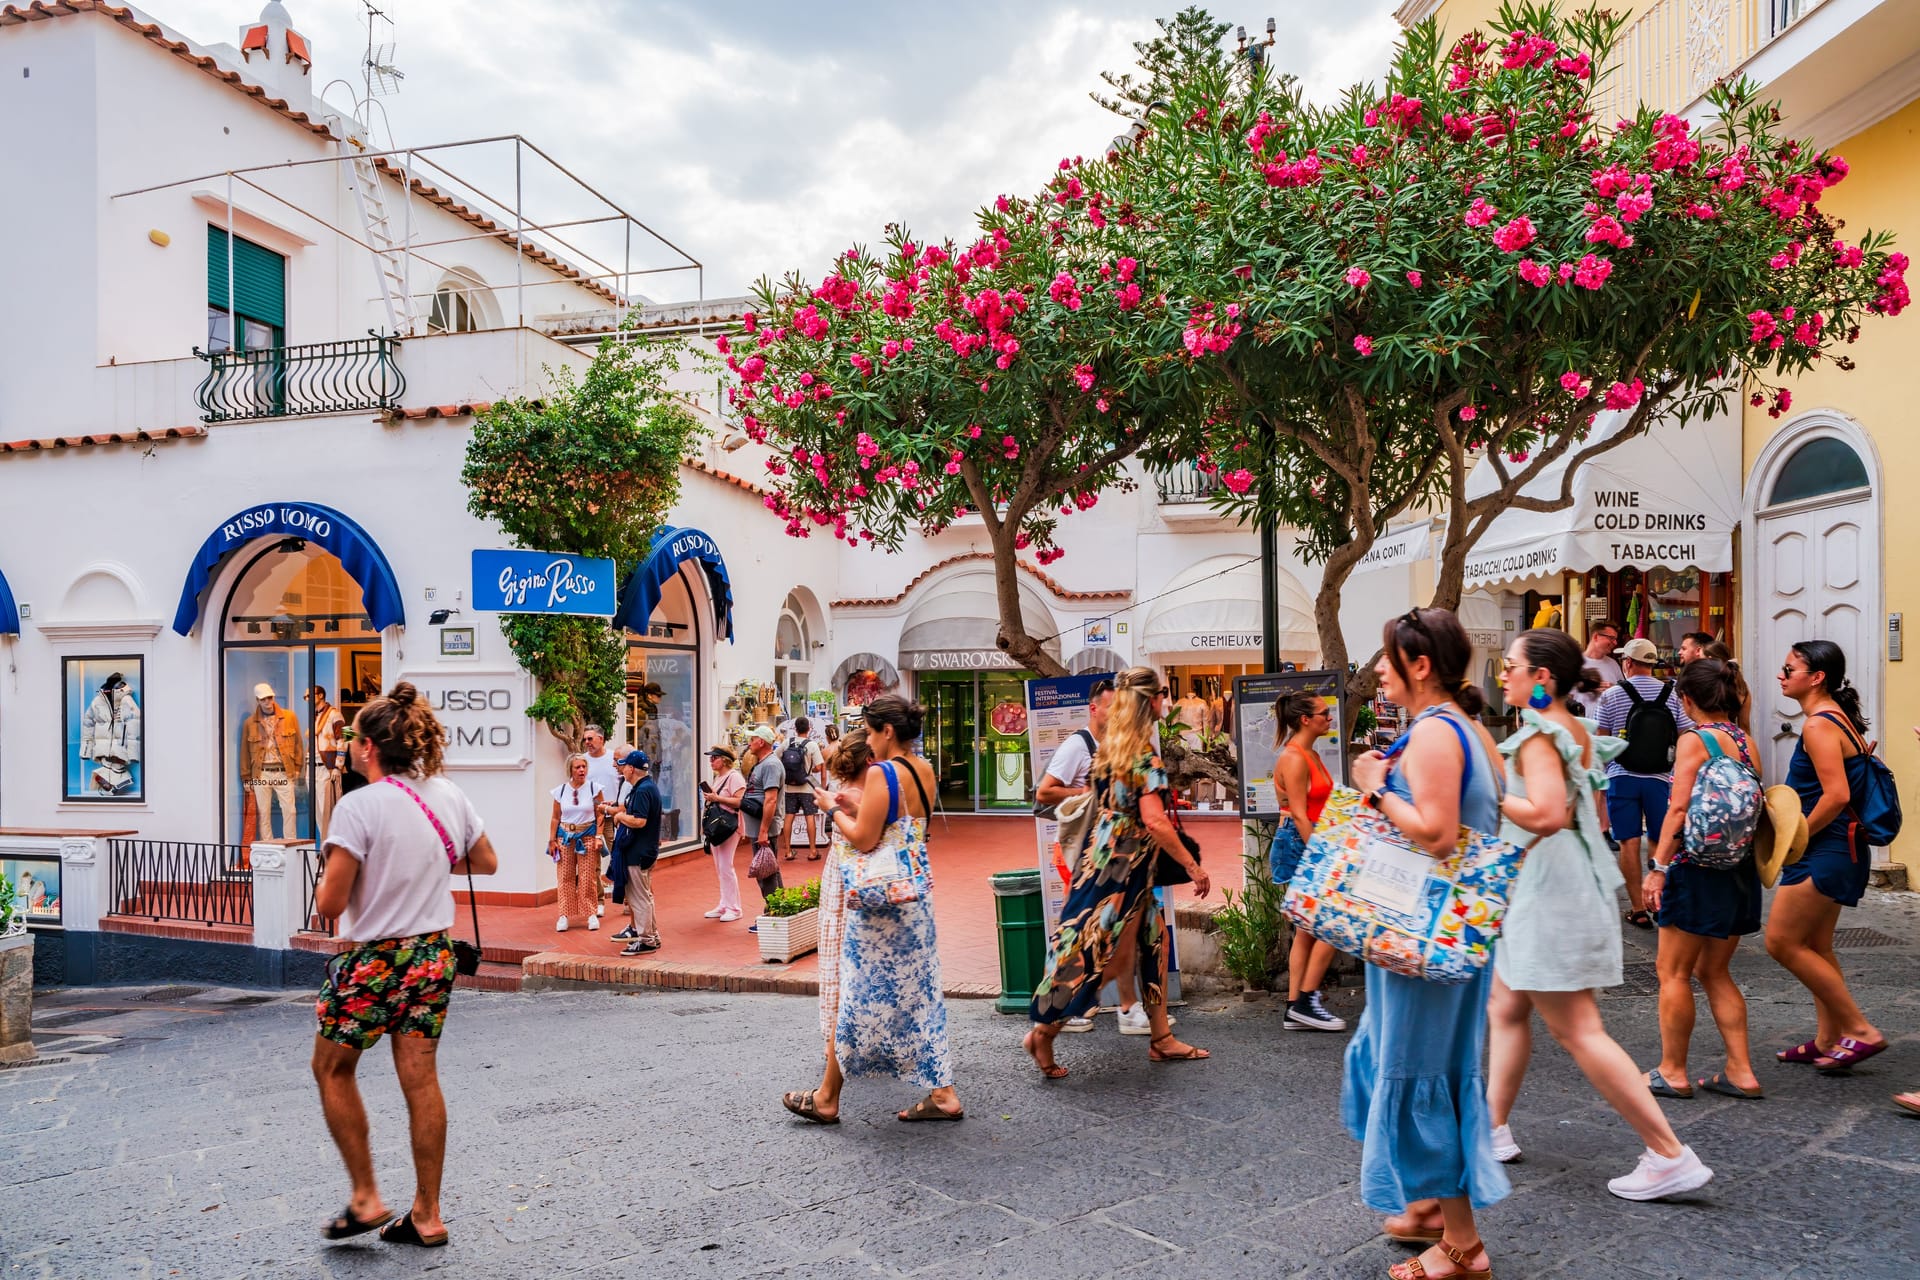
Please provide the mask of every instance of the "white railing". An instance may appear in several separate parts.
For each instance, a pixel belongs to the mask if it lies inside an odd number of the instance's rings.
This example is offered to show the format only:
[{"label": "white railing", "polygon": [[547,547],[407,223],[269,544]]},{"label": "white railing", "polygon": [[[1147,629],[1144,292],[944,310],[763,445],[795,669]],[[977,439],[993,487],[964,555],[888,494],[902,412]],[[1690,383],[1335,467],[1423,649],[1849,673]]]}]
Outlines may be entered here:
[{"label": "white railing", "polygon": [[1602,74],[1593,96],[1594,117],[1604,128],[1633,115],[1640,104],[1676,114],[1701,97],[1718,80],[1738,68],[1826,0],[1657,0],[1623,32],[1611,62]]}]

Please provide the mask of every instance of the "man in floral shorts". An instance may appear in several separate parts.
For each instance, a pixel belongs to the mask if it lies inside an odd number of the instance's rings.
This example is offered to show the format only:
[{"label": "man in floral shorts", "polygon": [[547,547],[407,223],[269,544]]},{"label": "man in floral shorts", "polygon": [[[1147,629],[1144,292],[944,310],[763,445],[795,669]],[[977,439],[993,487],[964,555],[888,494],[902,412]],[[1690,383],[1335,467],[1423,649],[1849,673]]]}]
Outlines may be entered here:
[{"label": "man in floral shorts", "polygon": [[[449,873],[491,874],[498,861],[471,802],[440,773],[442,732],[419,693],[403,681],[388,696],[371,700],[345,735],[352,768],[369,782],[340,799],[325,838],[327,860],[314,900],[317,914],[338,917],[337,934],[351,945],[331,962],[316,1007],[318,1026],[312,1062],[326,1123],[347,1168],[353,1191],[344,1209],[321,1228],[325,1238],[339,1240],[379,1229],[383,1242],[433,1248],[449,1243],[439,1207],[446,1135],[446,1107],[437,1076],[437,1051],[457,970],[449,935],[454,914]],[[366,1112],[356,1080],[359,1058],[384,1036],[390,1036],[396,1073],[408,1106],[416,1179],[412,1205],[398,1220],[383,1202],[375,1179]]]}]

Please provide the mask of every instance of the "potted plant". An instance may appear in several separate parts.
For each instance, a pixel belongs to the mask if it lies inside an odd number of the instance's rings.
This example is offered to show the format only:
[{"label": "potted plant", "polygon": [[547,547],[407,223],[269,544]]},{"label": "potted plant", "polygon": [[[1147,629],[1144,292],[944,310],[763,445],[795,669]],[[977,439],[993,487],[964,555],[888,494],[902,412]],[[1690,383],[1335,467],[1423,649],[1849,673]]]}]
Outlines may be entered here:
[{"label": "potted plant", "polygon": [[25,904],[19,901],[9,877],[0,876],[0,1062],[30,1061],[37,1055],[31,1039],[31,1020],[35,937],[25,930]]},{"label": "potted plant", "polygon": [[762,959],[767,962],[788,962],[817,948],[819,940],[819,923],[820,881],[816,878],[802,886],[776,888],[769,896],[764,913],[757,918],[757,937]]}]

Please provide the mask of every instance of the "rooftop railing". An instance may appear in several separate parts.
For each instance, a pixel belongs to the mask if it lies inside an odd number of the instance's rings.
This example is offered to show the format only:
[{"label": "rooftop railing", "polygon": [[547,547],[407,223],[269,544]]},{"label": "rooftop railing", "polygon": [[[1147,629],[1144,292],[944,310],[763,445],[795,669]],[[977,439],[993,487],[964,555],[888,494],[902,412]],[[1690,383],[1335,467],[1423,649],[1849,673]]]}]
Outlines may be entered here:
[{"label": "rooftop railing", "polygon": [[1676,114],[1701,97],[1715,82],[1742,65],[1826,0],[1657,0],[1624,30],[1612,62],[1601,76],[1591,104],[1596,121],[1606,127],[1632,115],[1640,104]]},{"label": "rooftop railing", "polygon": [[209,366],[196,394],[203,421],[207,423],[337,412],[367,411],[399,407],[406,384],[398,364],[400,338],[375,334],[365,339],[235,351],[194,352]]}]

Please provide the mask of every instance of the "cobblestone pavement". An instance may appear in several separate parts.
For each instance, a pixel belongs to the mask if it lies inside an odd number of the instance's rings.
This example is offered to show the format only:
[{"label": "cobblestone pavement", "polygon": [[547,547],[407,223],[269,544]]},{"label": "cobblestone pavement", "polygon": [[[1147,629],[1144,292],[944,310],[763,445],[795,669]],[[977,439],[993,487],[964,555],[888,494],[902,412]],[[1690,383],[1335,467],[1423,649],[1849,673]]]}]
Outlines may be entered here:
[{"label": "cobblestone pavement", "polygon": [[[422,1254],[363,1242],[323,1248],[316,1226],[344,1201],[345,1179],[325,1134],[306,1067],[312,1020],[304,999],[179,988],[59,992],[40,1001],[42,1063],[0,1073],[0,1277],[256,1277],[452,1277],[863,1276],[1379,1277],[1398,1256],[1354,1196],[1358,1150],[1336,1124],[1341,1036],[1280,1032],[1272,1005],[1200,998],[1181,1011],[1182,1031],[1216,1053],[1211,1063],[1148,1066],[1144,1039],[1119,1039],[1110,1026],[1060,1042],[1072,1078],[1045,1085],[1018,1050],[1020,1023],[975,1000],[952,1006],[966,1122],[907,1127],[891,1116],[914,1097],[903,1085],[871,1084],[850,1091],[841,1128],[806,1128],[778,1109],[779,1090],[809,1085],[817,1064],[815,1004],[804,998],[696,993],[459,993],[442,1061],[453,1116],[446,1211],[454,1247]],[[1690,1203],[1638,1205],[1611,1199],[1603,1181],[1632,1166],[1638,1144],[1543,1035],[1515,1124],[1527,1152],[1510,1198],[1483,1216],[1500,1277],[1887,1277],[1911,1275],[1920,1191],[1920,1122],[1894,1111],[1887,1095],[1920,1082],[1920,899],[1880,895],[1843,922],[1897,940],[1842,950],[1864,1004],[1900,1046],[1844,1080],[1774,1065],[1767,1053],[1808,1033],[1808,1003],[1755,945],[1736,964],[1749,996],[1768,1100],[1668,1102],[1669,1115],[1720,1176]],[[382,1188],[400,1206],[412,1190],[401,1102],[384,1054],[365,1063]],[[1647,935],[1631,936],[1629,983],[1603,1002],[1613,1032],[1647,1065],[1656,1043]],[[1703,1011],[1696,1069],[1712,1070],[1715,1039]],[[1353,1014],[1356,991],[1333,1002]]]}]

